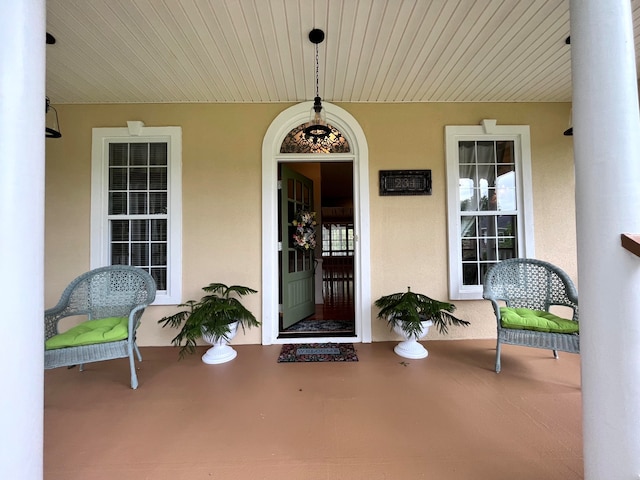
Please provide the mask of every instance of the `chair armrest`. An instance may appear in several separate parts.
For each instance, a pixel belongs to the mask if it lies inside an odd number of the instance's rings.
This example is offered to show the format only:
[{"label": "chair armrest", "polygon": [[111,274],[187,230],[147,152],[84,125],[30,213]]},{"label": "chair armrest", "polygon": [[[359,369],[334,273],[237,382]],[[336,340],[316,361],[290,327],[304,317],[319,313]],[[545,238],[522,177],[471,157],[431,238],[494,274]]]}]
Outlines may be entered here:
[{"label": "chair armrest", "polygon": [[500,304],[497,299],[493,298],[488,298],[484,297],[491,302],[496,320],[498,329],[502,328],[501,327],[501,319]]},{"label": "chair armrest", "polygon": [[45,340],[46,340],[59,333],[58,329],[58,325],[61,320],[67,317],[76,316],[86,316],[88,312],[73,308],[67,301],[66,303],[61,301],[54,307],[45,310],[44,314],[45,336]]},{"label": "chair armrest", "polygon": [[139,325],[141,317],[148,304],[141,304],[132,309],[129,315],[128,325],[129,339],[132,340]]},{"label": "chair armrest", "polygon": [[60,320],[66,316],[66,306],[58,304],[58,305],[52,308],[45,310],[44,315],[45,339],[46,340],[58,334],[58,324]]}]

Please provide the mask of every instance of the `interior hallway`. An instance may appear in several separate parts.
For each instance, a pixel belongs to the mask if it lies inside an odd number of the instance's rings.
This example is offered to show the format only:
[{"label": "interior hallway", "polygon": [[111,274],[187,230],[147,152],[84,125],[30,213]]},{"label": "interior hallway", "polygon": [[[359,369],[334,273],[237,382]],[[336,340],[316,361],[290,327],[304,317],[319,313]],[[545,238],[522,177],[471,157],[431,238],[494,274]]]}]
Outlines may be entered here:
[{"label": "interior hallway", "polygon": [[240,345],[237,359],[223,365],[206,365],[199,360],[204,347],[196,354],[178,362],[177,350],[170,347],[142,348],[138,391],[130,390],[127,359],[85,365],[85,372],[63,368],[45,371],[44,479],[49,480],[198,480],[288,479],[303,480],[410,480],[414,479],[453,480],[575,480],[583,478],[580,371],[580,356],[562,353],[556,361],[550,351],[504,345],[502,354],[503,370],[499,375],[494,372],[494,340],[426,341],[430,354],[426,360],[405,360],[393,353],[394,342],[355,344],[360,362],[344,363],[277,363],[280,346]]}]

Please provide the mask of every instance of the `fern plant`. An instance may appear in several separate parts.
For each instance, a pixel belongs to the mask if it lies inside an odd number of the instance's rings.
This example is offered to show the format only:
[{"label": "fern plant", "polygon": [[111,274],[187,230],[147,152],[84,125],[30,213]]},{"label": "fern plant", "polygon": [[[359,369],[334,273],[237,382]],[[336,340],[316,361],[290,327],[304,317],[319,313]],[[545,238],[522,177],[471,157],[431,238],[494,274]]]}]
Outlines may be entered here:
[{"label": "fern plant", "polygon": [[422,331],[421,322],[431,320],[441,334],[448,334],[448,326],[468,326],[470,322],[457,318],[452,314],[456,307],[452,303],[438,301],[422,294],[411,292],[409,286],[407,292],[393,294],[381,297],[375,301],[375,306],[379,308],[378,318],[386,320],[392,330],[394,326],[399,326],[410,337],[414,337]]},{"label": "fern plant", "polygon": [[237,321],[243,329],[260,325],[260,323],[250,311],[241,304],[239,297],[258,292],[248,287],[235,285],[230,286],[220,283],[213,283],[201,289],[210,294],[202,297],[199,301],[191,300],[179,305],[178,308],[188,308],[169,316],[164,317],[157,322],[164,327],[180,328],[179,332],[172,340],[172,344],[180,347],[180,359],[187,354],[194,353],[197,341],[205,333],[209,334],[216,340],[222,339],[229,340],[230,329],[229,325]]}]

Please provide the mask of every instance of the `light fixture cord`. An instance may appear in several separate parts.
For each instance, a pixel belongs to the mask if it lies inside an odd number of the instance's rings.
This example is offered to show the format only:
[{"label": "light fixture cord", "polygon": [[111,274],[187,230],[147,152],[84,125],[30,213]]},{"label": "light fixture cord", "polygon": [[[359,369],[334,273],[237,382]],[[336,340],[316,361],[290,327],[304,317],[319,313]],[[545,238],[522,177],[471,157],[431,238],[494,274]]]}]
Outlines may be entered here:
[{"label": "light fixture cord", "polygon": [[316,42],[315,46],[315,50],[316,74],[316,97],[319,97],[319,60],[318,49],[318,45]]}]

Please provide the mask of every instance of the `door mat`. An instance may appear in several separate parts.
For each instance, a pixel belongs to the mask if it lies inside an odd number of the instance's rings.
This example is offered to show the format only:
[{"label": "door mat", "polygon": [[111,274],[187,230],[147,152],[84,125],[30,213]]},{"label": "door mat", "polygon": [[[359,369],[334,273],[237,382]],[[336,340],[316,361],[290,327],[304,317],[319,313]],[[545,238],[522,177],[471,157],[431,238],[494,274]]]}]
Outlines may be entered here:
[{"label": "door mat", "polygon": [[351,362],[358,361],[353,343],[312,343],[310,344],[286,344],[282,346],[281,352],[278,358],[278,363],[297,362]]},{"label": "door mat", "polygon": [[342,333],[354,333],[355,329],[355,322],[352,320],[303,320],[283,330],[283,333],[297,332],[328,333],[333,333],[337,332]]}]

